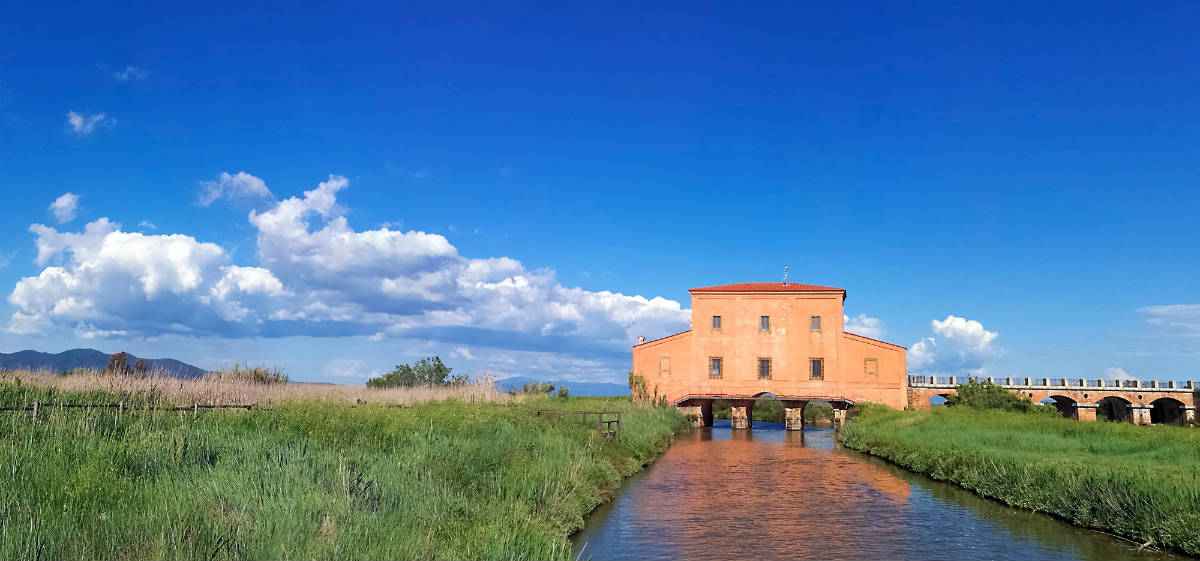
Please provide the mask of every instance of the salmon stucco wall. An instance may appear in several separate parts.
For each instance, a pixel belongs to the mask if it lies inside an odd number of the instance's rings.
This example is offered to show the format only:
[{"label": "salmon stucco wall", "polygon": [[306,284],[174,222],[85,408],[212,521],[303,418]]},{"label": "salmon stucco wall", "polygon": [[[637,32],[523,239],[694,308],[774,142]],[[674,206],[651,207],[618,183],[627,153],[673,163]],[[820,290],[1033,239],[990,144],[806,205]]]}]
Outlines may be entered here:
[{"label": "salmon stucco wall", "polygon": [[[748,398],[768,393],[781,398],[839,399],[855,402],[874,401],[903,409],[907,400],[905,348],[843,331],[843,289],[779,283],[753,283],[753,291],[712,287],[692,290],[692,330],[633,347],[633,371],[646,379],[648,390],[674,402],[701,396]],[[712,376],[711,360],[721,359],[720,377]],[[769,377],[760,377],[760,360],[769,360]],[[819,358],[823,367],[820,377],[814,376],[812,361]],[[714,316],[721,317],[717,327]]]}]

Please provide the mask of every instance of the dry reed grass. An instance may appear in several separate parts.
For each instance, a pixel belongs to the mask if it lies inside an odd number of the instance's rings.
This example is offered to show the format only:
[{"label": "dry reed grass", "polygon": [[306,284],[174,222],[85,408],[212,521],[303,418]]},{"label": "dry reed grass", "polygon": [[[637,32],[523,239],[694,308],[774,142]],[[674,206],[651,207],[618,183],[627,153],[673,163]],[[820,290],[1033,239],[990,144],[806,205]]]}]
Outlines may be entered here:
[{"label": "dry reed grass", "polygon": [[68,392],[100,390],[116,394],[152,395],[166,403],[178,405],[266,405],[288,401],[342,402],[351,403],[364,402],[402,405],[455,399],[466,402],[507,402],[515,397],[496,389],[490,375],[469,384],[452,386],[378,389],[361,386],[297,382],[268,384],[255,383],[243,380],[230,380],[215,376],[192,380],[185,380],[163,375],[135,376],[96,371],[79,371],[66,375],[45,371],[19,370],[0,370],[0,384],[18,382],[22,384]]}]

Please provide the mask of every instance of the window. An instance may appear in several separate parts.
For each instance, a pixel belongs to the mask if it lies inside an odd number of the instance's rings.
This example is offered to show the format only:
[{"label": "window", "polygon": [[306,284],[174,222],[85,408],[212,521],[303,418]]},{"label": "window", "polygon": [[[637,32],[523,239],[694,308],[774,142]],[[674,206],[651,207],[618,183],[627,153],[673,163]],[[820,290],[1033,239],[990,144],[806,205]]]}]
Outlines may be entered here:
[{"label": "window", "polygon": [[810,379],[815,380],[823,380],[823,358],[810,358]]},{"label": "window", "polygon": [[770,317],[766,315],[762,315],[764,316],[760,316],[760,330],[765,331],[770,331]]},{"label": "window", "polygon": [[718,357],[711,357],[710,360],[710,378],[722,378],[723,373],[722,368],[723,370],[722,358]]},{"label": "window", "polygon": [[712,318],[712,330],[721,330],[721,315],[713,315]]},{"label": "window", "polygon": [[878,359],[874,358],[865,359],[864,371],[865,375],[878,375],[879,372],[878,367]]},{"label": "window", "polygon": [[771,362],[770,358],[758,358],[758,377],[761,379],[771,379]]},{"label": "window", "polygon": [[810,317],[810,331],[822,331],[821,322],[821,316],[815,315]]},{"label": "window", "polygon": [[659,367],[659,374],[669,374],[670,370],[670,356],[660,356]]}]

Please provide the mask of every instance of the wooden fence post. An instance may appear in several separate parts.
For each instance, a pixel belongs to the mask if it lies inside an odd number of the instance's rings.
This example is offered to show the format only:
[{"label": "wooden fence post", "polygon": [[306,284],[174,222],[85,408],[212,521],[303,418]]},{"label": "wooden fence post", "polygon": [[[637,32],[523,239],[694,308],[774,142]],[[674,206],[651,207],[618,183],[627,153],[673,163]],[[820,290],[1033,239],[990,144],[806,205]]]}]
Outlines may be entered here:
[{"label": "wooden fence post", "polygon": [[194,401],[193,408],[193,420],[196,420],[198,417],[198,403]]},{"label": "wooden fence post", "polygon": [[123,400],[119,402],[118,407],[118,414],[117,418],[119,419],[122,417],[124,408],[124,404]]},{"label": "wooden fence post", "polygon": [[38,413],[39,409],[39,400],[35,400],[33,404],[33,420],[37,420]]}]

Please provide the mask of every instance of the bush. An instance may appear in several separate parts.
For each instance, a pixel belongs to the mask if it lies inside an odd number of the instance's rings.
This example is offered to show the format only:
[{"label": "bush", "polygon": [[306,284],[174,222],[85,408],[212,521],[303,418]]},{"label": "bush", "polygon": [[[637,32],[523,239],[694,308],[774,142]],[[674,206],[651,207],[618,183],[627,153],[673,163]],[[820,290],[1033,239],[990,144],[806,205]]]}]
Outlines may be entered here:
[{"label": "bush", "polygon": [[549,394],[555,390],[555,386],[553,384],[546,382],[530,382],[532,383],[527,383],[521,386],[517,393],[530,394]]},{"label": "bush", "polygon": [[232,368],[226,370],[211,372],[206,378],[216,381],[236,381],[260,384],[284,384],[288,383],[288,377],[281,369],[258,366],[242,366],[235,363]]},{"label": "bush", "polygon": [[561,398],[566,399],[569,395],[569,391],[567,387],[560,385],[557,390],[557,396]]},{"label": "bush", "polygon": [[1027,413],[1047,413],[1058,415],[1057,409],[1033,403],[1029,398],[1017,395],[1002,387],[986,381],[983,382],[972,380],[965,384],[958,384],[957,393],[950,396],[945,405],[953,407],[964,405],[971,408],[1009,411]]},{"label": "bush", "polygon": [[[428,386],[437,386],[446,385],[451,369],[444,364],[437,355],[421,359],[412,365],[406,364],[397,365],[395,369],[379,377],[369,379],[366,383],[367,387],[378,388]],[[457,383],[465,379],[465,377],[455,377],[450,383]]]},{"label": "bush", "polygon": [[646,379],[639,374],[630,371],[628,375],[628,386],[630,387],[632,400],[637,401],[648,401],[650,396]]}]

